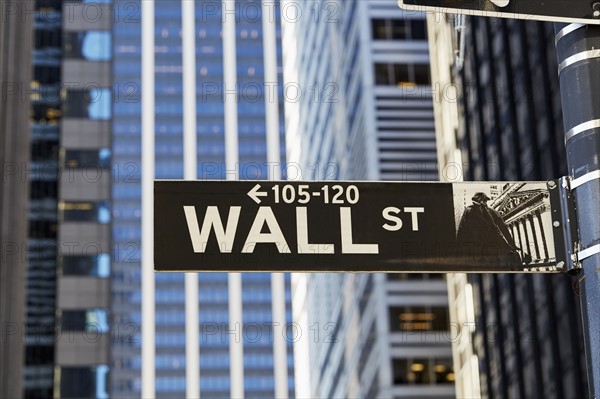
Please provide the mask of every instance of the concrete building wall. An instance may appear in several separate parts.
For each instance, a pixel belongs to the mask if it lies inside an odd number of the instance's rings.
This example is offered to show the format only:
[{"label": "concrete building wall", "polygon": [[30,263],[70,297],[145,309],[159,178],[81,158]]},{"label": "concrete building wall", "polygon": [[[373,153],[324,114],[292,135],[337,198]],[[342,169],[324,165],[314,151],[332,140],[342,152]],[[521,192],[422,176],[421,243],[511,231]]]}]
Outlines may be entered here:
[{"label": "concrete building wall", "polygon": [[108,370],[110,366],[110,283],[111,219],[111,182],[110,121],[112,117],[112,23],[114,15],[110,4],[90,4],[66,1],[62,5],[63,55],[61,62],[62,99],[61,112],[63,117],[61,125],[58,194],[59,225],[58,241],[61,252],[58,260],[56,305],[57,309],[57,327],[62,332],[55,348],[55,397],[108,397]]},{"label": "concrete building wall", "polygon": [[[32,18],[26,18],[25,22],[21,21],[21,15],[5,15],[0,26],[0,163],[2,178],[0,189],[0,242],[2,246],[0,264],[0,325],[2,329],[0,344],[0,397],[15,398],[22,396],[22,383],[24,356],[24,344],[22,327],[25,315],[25,298],[26,264],[24,249],[27,238],[28,181],[19,173],[29,160],[29,102],[27,96],[23,97],[21,89],[29,86],[31,75],[30,65],[32,36]],[[7,91],[11,86],[20,88],[11,95]],[[31,8],[34,1],[24,1],[21,3]],[[16,173],[8,172],[13,166]]]},{"label": "concrete building wall", "polygon": [[[438,164],[440,180],[450,182],[462,181],[462,154],[458,147],[457,138],[459,127],[459,100],[460,86],[456,78],[454,65],[457,57],[465,55],[457,52],[460,47],[460,40],[465,31],[455,29],[454,16],[432,13],[427,16],[429,44],[431,60],[432,81],[437,89],[433,98]],[[452,345],[453,363],[456,377],[455,382],[456,394],[458,398],[481,398],[480,388],[479,359],[474,353],[471,334],[475,329],[475,320],[473,304],[473,287],[468,281],[466,274],[447,274],[447,280],[449,311],[453,334]]]}]

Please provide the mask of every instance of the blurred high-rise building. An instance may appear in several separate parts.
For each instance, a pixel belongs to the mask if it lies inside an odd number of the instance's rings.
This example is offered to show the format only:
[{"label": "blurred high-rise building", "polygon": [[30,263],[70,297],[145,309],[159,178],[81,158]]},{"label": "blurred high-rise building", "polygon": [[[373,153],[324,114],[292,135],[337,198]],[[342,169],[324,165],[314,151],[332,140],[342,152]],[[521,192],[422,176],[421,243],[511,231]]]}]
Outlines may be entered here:
[{"label": "blurred high-rise building", "polygon": [[[535,180],[552,179],[566,175],[566,159],[553,27],[548,23],[446,16],[433,13],[428,19],[431,48],[433,80],[439,86],[435,96],[436,128],[440,169],[445,180]],[[582,332],[576,286],[568,275],[457,275],[449,276],[451,320],[460,325],[468,325],[471,333],[453,342],[458,397],[512,398],[587,398]]]},{"label": "blurred high-rise building", "polygon": [[[254,1],[227,2],[227,12],[231,14],[235,5],[235,51],[223,46],[223,3],[219,1],[195,1],[195,32],[182,31],[182,1],[160,0],[155,2],[155,172],[157,179],[184,179],[184,125],[182,35],[194,35],[196,43],[196,155],[198,179],[224,179],[237,173],[226,168],[226,154],[231,141],[226,140],[226,118],[230,118],[225,105],[224,69],[231,66],[236,71],[238,131],[234,133],[239,144],[233,150],[240,160],[237,167],[241,179],[268,179],[266,108],[274,106],[281,116],[275,132],[284,142],[279,3]],[[113,72],[115,92],[113,127],[113,237],[112,312],[114,325],[112,350],[111,397],[139,397],[141,393],[142,344],[139,333],[142,301],[140,247],[142,243],[142,204],[141,183],[146,172],[140,166],[142,154],[142,114],[153,110],[143,110],[141,100],[145,87],[141,86],[142,57],[141,0],[117,2],[123,12],[114,25],[114,49]],[[242,318],[234,331],[227,332],[233,317],[229,310],[229,302],[241,299],[230,297],[228,273],[199,273],[197,277],[199,289],[199,382],[201,398],[231,398],[233,389],[244,392],[247,399],[275,397],[276,379],[274,342],[282,339],[283,326],[273,323],[272,302],[283,302],[286,308],[286,322],[291,323],[290,276],[285,275],[285,296],[272,297],[270,273],[242,274],[242,291],[235,294],[241,296]],[[156,396],[160,398],[184,397],[186,393],[185,277],[183,273],[156,273]],[[271,50],[278,55],[272,65],[266,65],[263,50],[263,17],[268,15],[270,23],[276,23],[277,45]],[[288,338],[284,386],[290,397],[294,397],[292,341]],[[231,360],[229,348],[237,342],[243,344],[243,356]],[[231,368],[243,368],[243,381],[231,380]],[[265,79],[268,68],[277,72],[279,85]],[[279,94],[279,101],[266,104],[265,99],[274,88]],[[283,147],[278,149],[281,161],[285,160]],[[263,14],[264,3],[271,9]]]},{"label": "blurred high-rise building", "polygon": [[25,346],[25,364],[23,394],[25,398],[74,397],[108,398],[109,345],[110,247],[110,125],[112,96],[111,71],[111,17],[107,2],[88,4],[76,1],[38,0],[34,2],[4,2],[10,18],[33,22],[33,51],[28,41],[19,41],[18,45],[32,52],[32,62],[20,64],[17,68],[32,69],[31,83],[20,89],[31,101],[30,121],[31,145],[30,163],[21,165],[22,176],[30,182],[29,231],[27,246],[28,271],[26,322],[22,330]]},{"label": "blurred high-rise building", "polygon": [[[348,1],[282,2],[285,77],[287,87],[298,86],[301,95],[294,101],[286,101],[286,135],[290,177],[299,170],[305,180],[437,180],[437,166],[432,97],[429,73],[429,58],[424,14],[402,12],[393,1]],[[297,362],[308,365],[309,374],[296,375],[297,395],[304,397],[333,398],[454,398],[454,387],[448,317],[446,284],[443,275],[406,274],[340,274],[294,274],[294,317],[309,334],[295,345]]]}]

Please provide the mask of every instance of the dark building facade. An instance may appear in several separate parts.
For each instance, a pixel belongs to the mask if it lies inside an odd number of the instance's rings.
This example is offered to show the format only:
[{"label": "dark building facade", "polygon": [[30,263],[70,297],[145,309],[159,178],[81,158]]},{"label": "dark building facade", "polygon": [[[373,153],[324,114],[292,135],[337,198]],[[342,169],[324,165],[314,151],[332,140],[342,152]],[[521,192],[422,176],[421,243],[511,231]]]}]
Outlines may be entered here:
[{"label": "dark building facade", "polygon": [[28,398],[44,398],[53,396],[56,311],[56,275],[57,259],[56,242],[58,227],[58,166],[60,126],[61,38],[61,1],[36,1],[34,5],[35,14],[33,19],[34,37],[31,62],[32,77],[30,87],[31,110],[30,117],[31,140],[29,170],[33,171],[28,177],[30,189],[30,203],[28,215],[29,227],[27,246],[28,261],[27,302],[25,332],[26,341],[24,386],[23,397]]},{"label": "dark building facade", "polygon": [[[553,24],[502,19],[473,18],[467,19],[462,32],[465,42],[464,67],[459,71],[463,97],[458,107],[462,118],[457,134],[457,143],[463,155],[465,180],[546,180],[566,175],[566,158],[554,42]],[[482,398],[538,398],[575,399],[588,397],[578,294],[572,278],[566,275],[526,275],[490,274],[469,276],[469,280],[474,287],[476,330],[474,337],[474,349],[479,358]]]}]

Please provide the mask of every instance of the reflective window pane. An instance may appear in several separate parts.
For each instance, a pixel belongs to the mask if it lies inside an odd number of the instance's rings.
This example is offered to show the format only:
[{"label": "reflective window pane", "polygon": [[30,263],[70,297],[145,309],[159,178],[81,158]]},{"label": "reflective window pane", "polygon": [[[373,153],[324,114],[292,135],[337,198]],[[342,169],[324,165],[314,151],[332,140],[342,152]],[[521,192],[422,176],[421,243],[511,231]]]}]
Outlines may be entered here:
[{"label": "reflective window pane", "polygon": [[90,61],[109,61],[112,57],[112,43],[111,32],[107,31],[88,31],[84,32],[67,32],[64,36],[64,52],[66,58],[87,60]]},{"label": "reflective window pane", "polygon": [[414,82],[418,85],[429,85],[430,83],[430,68],[428,64],[415,64],[414,66],[413,64],[414,70]]},{"label": "reflective window pane", "polygon": [[62,273],[66,276],[83,276],[106,277],[110,276],[110,258],[109,254],[97,254],[99,255],[81,256],[64,256],[62,259]]},{"label": "reflective window pane", "polygon": [[65,399],[74,398],[85,398],[108,399],[108,365],[100,365],[96,367],[62,367],[59,374],[60,378],[60,397]]},{"label": "reflective window pane", "polygon": [[63,104],[63,116],[73,118],[86,118],[94,120],[107,120],[111,118],[112,97],[110,89],[106,89],[94,87],[86,90],[82,89],[70,89],[66,91],[66,98]]},{"label": "reflective window pane", "polygon": [[89,331],[95,333],[106,333],[109,331],[107,310],[103,309],[88,309],[86,310],[63,310],[62,313],[61,326],[63,331]]},{"label": "reflective window pane", "polygon": [[110,157],[111,153],[110,149],[106,148],[105,149],[95,150],[73,150],[71,149],[65,150],[64,165],[67,168],[110,168]]}]

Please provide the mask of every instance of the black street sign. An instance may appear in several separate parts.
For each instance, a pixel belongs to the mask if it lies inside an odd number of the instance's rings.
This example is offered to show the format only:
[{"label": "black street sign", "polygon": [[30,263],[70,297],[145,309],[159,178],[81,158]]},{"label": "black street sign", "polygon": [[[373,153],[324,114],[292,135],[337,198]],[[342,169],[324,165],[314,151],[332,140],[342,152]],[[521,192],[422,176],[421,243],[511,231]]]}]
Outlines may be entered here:
[{"label": "black street sign", "polygon": [[400,7],[407,10],[420,11],[430,11],[505,18],[588,24],[600,24],[600,1],[588,0],[399,0]]},{"label": "black street sign", "polygon": [[155,271],[258,271],[327,272],[519,272],[534,271],[555,272],[561,269],[562,250],[555,250],[555,235],[563,228],[556,228],[556,202],[545,182],[425,183],[365,182],[166,181],[155,181]]}]

